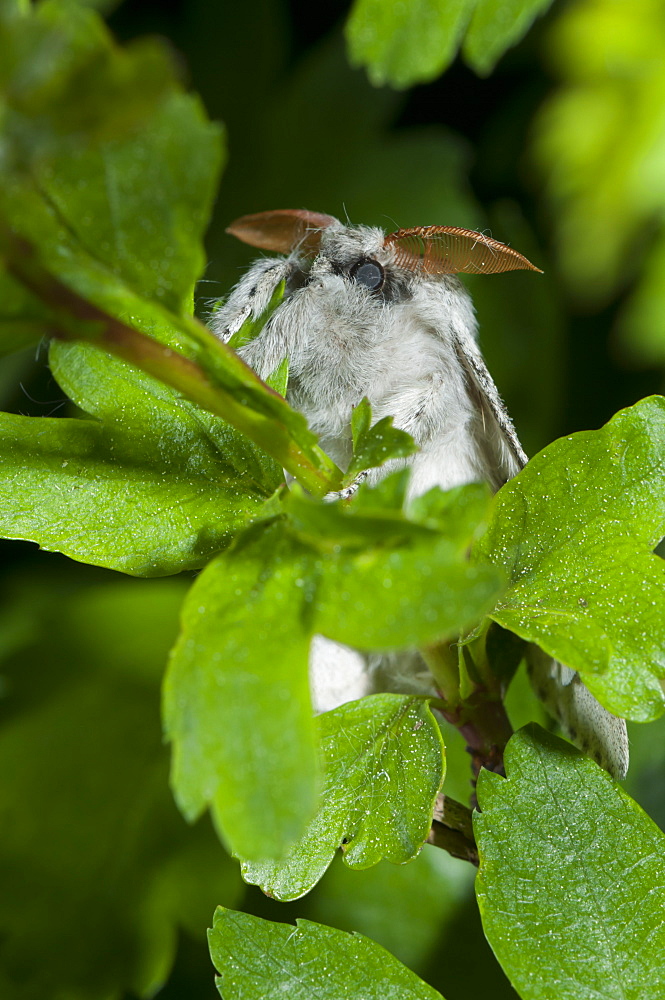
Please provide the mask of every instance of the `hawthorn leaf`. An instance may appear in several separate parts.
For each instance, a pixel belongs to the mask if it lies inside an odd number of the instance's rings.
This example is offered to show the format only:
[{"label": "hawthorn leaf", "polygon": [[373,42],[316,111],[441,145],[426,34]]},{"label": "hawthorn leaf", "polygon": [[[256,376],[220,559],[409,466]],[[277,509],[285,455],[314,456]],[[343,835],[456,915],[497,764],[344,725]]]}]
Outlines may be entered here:
[{"label": "hawthorn leaf", "polygon": [[528,31],[535,19],[546,12],[554,0],[477,0],[462,48],[462,53],[466,62],[481,76],[489,75],[505,51],[521,40]]},{"label": "hawthorn leaf", "polygon": [[510,584],[490,616],[503,627],[540,646],[547,653],[576,670],[599,701],[614,714],[639,721],[654,719],[665,711],[665,698],[660,681],[665,675],[665,562],[652,552],[665,533],[665,398],[654,396],[620,412],[600,430],[577,433],[553,443],[528,463],[525,469],[499,491],[491,524],[476,548],[477,557],[506,570]]},{"label": "hawthorn leaf", "polygon": [[422,525],[418,507],[414,519],[396,505],[403,503],[405,479],[400,472],[390,477],[389,483],[368,491],[364,502],[349,505],[321,503],[292,490],[283,503],[293,532],[322,555],[319,575],[316,583],[315,631],[346,645],[369,650],[406,648],[437,641],[455,634],[476,621],[494,605],[503,585],[503,575],[492,566],[469,562],[468,550],[486,522],[492,500],[487,490],[475,483],[452,491],[450,496],[437,489],[431,504],[447,514]]},{"label": "hawthorn leaf", "polygon": [[0,533],[3,537],[33,541],[49,551],[57,551],[78,560],[138,576],[160,576],[200,567],[229,542],[233,534],[259,512],[267,494],[256,487],[240,487],[233,469],[222,464],[219,456],[199,428],[182,426],[177,437],[146,425],[140,437],[120,427],[108,428],[94,420],[26,417],[0,413]]},{"label": "hawthorn leaf", "polygon": [[347,866],[364,870],[384,859],[400,865],[417,856],[430,830],[434,804],[445,774],[445,754],[440,730],[424,698],[392,694],[379,694],[346,704],[317,718],[325,778],[319,810],[301,839],[279,863],[242,864],[244,881],[259,885],[265,893],[281,900],[296,899],[310,890],[323,875],[341,846]]},{"label": "hawthorn leaf", "polygon": [[450,496],[437,489],[430,506],[445,512],[445,516],[431,517],[428,525],[419,522],[419,507],[413,520],[398,506],[403,502],[405,478],[399,472],[390,477],[388,484],[368,491],[364,502],[349,505],[321,503],[292,490],[283,503],[293,532],[323,556],[316,586],[315,631],[346,645],[369,650],[406,648],[451,636],[479,619],[494,604],[503,585],[502,574],[487,564],[472,564],[468,557],[469,548],[486,522],[492,501],[486,488],[473,484],[451,491]]},{"label": "hawthorn leaf", "polygon": [[218,907],[209,937],[211,957],[219,974],[216,983],[223,1000],[279,1000],[287,995],[292,1000],[310,1000],[314,996],[319,1000],[443,1000],[440,995],[380,946],[359,934],[351,934],[305,920],[298,920],[295,928],[289,924],[271,922],[254,916]]},{"label": "hawthorn leaf", "polygon": [[361,401],[353,410],[351,416],[351,426],[353,446],[355,451],[358,445],[359,439],[370,430],[372,418],[372,412],[371,405],[367,397],[363,397]]},{"label": "hawthorn leaf", "polygon": [[605,771],[568,744],[531,723],[510,740],[505,753],[506,779],[484,770],[479,776],[477,790],[480,811],[473,820],[481,858],[476,890],[485,933],[501,965],[523,1000],[595,1000],[599,997],[636,1000],[665,994],[665,965],[662,960],[665,943],[665,835]]},{"label": "hawthorn leaf", "polygon": [[193,469],[201,453],[212,470],[217,463],[221,474],[233,473],[239,497],[245,492],[256,492],[268,497],[284,479],[281,467],[227,422],[187,399],[174,389],[123,360],[106,354],[89,344],[51,342],[49,353],[50,367],[61,388],[78,407],[110,428],[119,428],[138,437],[148,434],[159,443],[158,454],[167,456],[171,449],[180,448],[190,454]]},{"label": "hawthorn leaf", "polygon": [[125,137],[78,150],[74,156],[68,148],[37,163],[37,188],[54,208],[61,223],[67,227],[79,248],[123,281],[134,292],[178,314],[193,312],[193,289],[206,264],[202,239],[208,221],[222,163],[222,135],[219,126],[208,121],[198,97],[174,92],[154,110],[148,127]]},{"label": "hawthorn leaf", "polygon": [[430,956],[436,951],[438,965],[446,976],[445,962],[439,960],[443,943],[454,928],[464,905],[476,905],[472,899],[475,871],[471,865],[461,864],[444,850],[427,844],[409,864],[381,864],[365,870],[351,869],[343,863],[340,852],[315,890],[299,903],[299,911],[307,918],[348,931],[357,931],[375,940],[411,969],[422,970],[429,968]]},{"label": "hawthorn leaf", "polygon": [[50,146],[73,138],[78,146],[88,134],[98,140],[118,137],[140,128],[174,87],[176,81],[173,55],[162,41],[155,39],[140,39],[122,48],[117,45],[101,19],[93,12],[75,4],[52,0],[36,6],[20,1],[0,6],[0,50],[4,53],[0,71],[0,91],[7,102],[2,138],[10,136],[15,148],[7,162],[11,166],[17,165],[35,150],[44,151]]},{"label": "hawthorn leaf", "polygon": [[119,48],[97,14],[78,6],[49,3],[26,9],[20,16],[0,21],[4,52],[10,54],[0,81],[7,108],[3,123],[0,210],[13,229],[45,251],[55,274],[82,294],[119,315],[137,316],[137,297],[152,300],[178,313],[191,311],[194,284],[206,264],[201,241],[215,192],[222,154],[219,127],[207,121],[197,98],[179,92],[172,57],[163,43],[150,39]]},{"label": "hawthorn leaf", "polygon": [[366,510],[377,512],[382,509],[399,512],[404,511],[411,470],[407,467],[391,473],[380,479],[378,483],[371,485],[365,483],[362,488],[356,491],[346,506],[348,513],[355,513]]},{"label": "hawthorn leaf", "polygon": [[452,517],[446,533],[434,534],[407,545],[397,545],[392,548],[378,544],[360,551],[341,549],[326,559],[317,590],[316,607],[316,631],[336,641],[364,650],[402,649],[436,642],[457,634],[476,622],[494,605],[503,588],[503,575],[490,565],[472,564],[468,561],[468,547],[473,536]]},{"label": "hawthorn leaf", "polygon": [[310,589],[312,574],[312,553],[285,533],[282,520],[255,525],[229,550],[212,561],[195,581],[183,609],[181,634],[173,651],[165,682],[164,711],[166,732],[173,745],[172,785],[181,811],[192,821],[209,805],[222,836],[232,852],[254,861],[280,857],[303,832],[316,807],[319,784],[319,771],[308,677],[308,656],[311,633]]},{"label": "hawthorn leaf", "polygon": [[374,467],[378,467],[391,460],[407,457],[417,451],[418,447],[408,433],[393,426],[393,417],[384,417],[371,427],[360,430],[355,441],[354,453],[349,464],[344,480],[345,484],[352,482],[361,472]]},{"label": "hawthorn leaf", "polygon": [[377,86],[388,84],[401,90],[416,83],[434,80],[453,60],[475,5],[475,0],[414,0],[401,4],[386,4],[378,0],[355,0],[345,29],[350,62],[354,65],[366,67],[371,82]]},{"label": "hawthorn leaf", "polygon": [[386,4],[378,0],[356,0],[347,21],[346,34],[351,64],[366,66],[370,80],[376,85],[388,84],[400,89],[432,80],[442,73],[454,59],[463,40],[463,55],[468,64],[481,75],[488,74],[505,51],[524,37],[535,18],[550,6],[552,0],[475,0],[412,0],[399,4]]},{"label": "hawthorn leaf", "polygon": [[[243,890],[237,867],[223,852],[209,821],[189,827],[177,813],[168,785],[168,754],[163,744],[158,708],[159,682],[168,648],[176,629],[178,609],[186,588],[183,580],[142,581],[119,578],[105,585],[62,570],[51,574],[47,565],[37,582],[16,576],[7,580],[2,605],[16,618],[32,619],[26,641],[3,653],[3,723],[0,735],[0,807],[5,823],[0,849],[1,988],[3,1000],[61,996],[76,1000],[109,1000],[127,995],[152,996],[166,980],[174,959],[180,927],[201,938],[207,915],[219,899],[237,906]],[[35,961],[34,932],[46,921],[48,926]],[[58,920],[44,917],[57,911]]]},{"label": "hawthorn leaf", "polygon": [[[284,510],[288,513],[290,527],[302,539],[323,552],[334,554],[342,546],[346,549],[364,549],[371,545],[381,546],[386,549],[402,543],[436,540],[438,532],[406,517],[400,507],[376,506],[372,503],[365,506],[323,502],[315,502],[302,490],[295,486],[290,489],[283,502]],[[485,505],[477,512],[480,519],[487,510]]]}]

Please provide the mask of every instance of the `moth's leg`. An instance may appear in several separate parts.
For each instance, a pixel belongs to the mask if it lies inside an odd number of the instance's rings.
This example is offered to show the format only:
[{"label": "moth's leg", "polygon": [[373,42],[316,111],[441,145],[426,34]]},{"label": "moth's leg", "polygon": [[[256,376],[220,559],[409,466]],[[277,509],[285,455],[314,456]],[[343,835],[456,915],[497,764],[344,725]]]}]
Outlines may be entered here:
[{"label": "moth's leg", "polygon": [[349,486],[337,491],[331,491],[323,497],[324,502],[333,502],[339,500],[343,500],[350,499],[357,492],[359,488],[368,476],[368,471],[364,470],[357,476]]},{"label": "moth's leg", "polygon": [[238,331],[250,316],[255,318],[261,315],[267,307],[275,290],[281,281],[288,281],[298,268],[297,257],[293,255],[287,258],[273,258],[259,259],[253,264],[233,290],[228,298],[210,317],[210,326],[217,337],[226,342]]}]

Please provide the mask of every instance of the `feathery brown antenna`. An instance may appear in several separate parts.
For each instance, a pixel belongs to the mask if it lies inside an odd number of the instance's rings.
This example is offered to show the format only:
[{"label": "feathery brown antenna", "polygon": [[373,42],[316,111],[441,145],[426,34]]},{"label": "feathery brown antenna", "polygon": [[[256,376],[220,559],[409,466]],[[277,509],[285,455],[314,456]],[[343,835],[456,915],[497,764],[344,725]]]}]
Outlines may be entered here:
[{"label": "feathery brown antenna", "polygon": [[338,222],[335,218],[325,214],[312,212],[305,210],[274,210],[243,216],[234,221],[225,231],[250,245],[261,249],[287,253],[298,247],[310,252],[316,252],[319,246],[322,230]]},{"label": "feathery brown antenna", "polygon": [[497,273],[519,269],[526,269],[543,272],[522,255],[510,247],[480,233],[456,227],[431,226],[397,230],[386,237],[385,245],[395,247],[395,262],[398,266],[427,274],[478,273]]}]

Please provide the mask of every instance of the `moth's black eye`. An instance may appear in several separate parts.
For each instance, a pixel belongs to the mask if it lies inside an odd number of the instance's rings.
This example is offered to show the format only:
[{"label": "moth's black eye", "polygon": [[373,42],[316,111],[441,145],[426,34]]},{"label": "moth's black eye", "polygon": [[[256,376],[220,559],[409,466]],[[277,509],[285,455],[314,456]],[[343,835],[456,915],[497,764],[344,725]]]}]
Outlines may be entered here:
[{"label": "moth's black eye", "polygon": [[352,280],[359,284],[364,286],[371,290],[378,290],[383,285],[384,279],[384,273],[383,269],[379,263],[373,260],[365,260],[357,263],[352,267],[349,273]]}]

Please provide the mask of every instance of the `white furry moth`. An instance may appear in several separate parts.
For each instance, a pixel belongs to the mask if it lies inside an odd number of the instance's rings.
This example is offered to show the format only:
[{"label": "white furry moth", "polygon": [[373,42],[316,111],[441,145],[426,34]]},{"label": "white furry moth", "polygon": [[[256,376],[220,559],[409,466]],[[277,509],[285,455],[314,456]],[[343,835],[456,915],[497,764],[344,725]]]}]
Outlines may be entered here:
[{"label": "white furry moth", "polygon": [[[285,281],[285,296],[258,336],[239,351],[243,358],[262,377],[267,377],[286,355],[289,359],[288,400],[305,415],[324,449],[344,469],[352,456],[351,411],[365,395],[369,399],[375,421],[388,415],[414,438],[420,449],[411,459],[410,496],[420,495],[435,485],[444,489],[484,479],[496,490],[523,467],[527,458],[476,343],[477,326],[471,300],[456,273],[494,273],[517,269],[539,270],[515,250],[478,233],[454,227],[434,226],[399,230],[388,235],[378,228],[344,225],[331,216],[299,210],[282,210],[241,217],[227,231],[253,246],[287,255],[255,262],[211,320],[215,333],[227,342],[249,316],[257,317],[265,310],[278,283]],[[417,652],[368,657],[318,636],[313,643],[310,663],[315,704],[321,711],[379,689],[433,691],[432,677]],[[531,666],[533,684],[571,737],[617,777],[627,770],[628,750],[625,722],[607,712],[584,687],[578,675],[545,656],[533,656]],[[390,464],[369,473],[374,482],[391,471]]]}]

